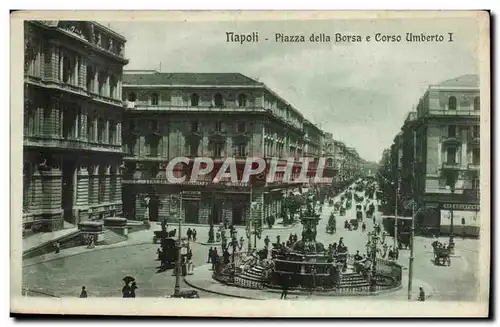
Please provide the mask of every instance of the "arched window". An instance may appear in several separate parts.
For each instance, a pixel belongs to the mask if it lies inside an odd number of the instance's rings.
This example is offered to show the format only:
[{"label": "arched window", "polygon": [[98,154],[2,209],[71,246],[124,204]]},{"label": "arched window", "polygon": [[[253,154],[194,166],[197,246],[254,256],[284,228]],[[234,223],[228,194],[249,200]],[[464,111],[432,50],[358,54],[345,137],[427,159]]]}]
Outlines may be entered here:
[{"label": "arched window", "polygon": [[244,94],[240,94],[238,97],[238,106],[241,107],[245,107],[246,105],[246,95]]},{"label": "arched window", "polygon": [[199,104],[199,96],[195,93],[191,95],[191,106],[193,107],[197,107]]},{"label": "arched window", "polygon": [[328,158],[327,161],[327,167],[333,167],[333,162],[332,158]]},{"label": "arched window", "polygon": [[457,101],[456,97],[452,96],[449,99],[448,106],[449,110],[456,110],[457,108]]},{"label": "arched window", "polygon": [[474,100],[474,110],[480,110],[480,97],[475,97]]},{"label": "arched window", "polygon": [[128,101],[131,102],[135,102],[137,98],[135,93],[134,92],[130,92],[128,95]]},{"label": "arched window", "polygon": [[221,94],[220,93],[216,93],[218,94],[215,94],[214,99],[214,105],[217,107],[222,107],[223,105],[223,98]]},{"label": "arched window", "polygon": [[151,105],[156,106],[159,104],[159,98],[158,94],[154,93],[151,96]]}]

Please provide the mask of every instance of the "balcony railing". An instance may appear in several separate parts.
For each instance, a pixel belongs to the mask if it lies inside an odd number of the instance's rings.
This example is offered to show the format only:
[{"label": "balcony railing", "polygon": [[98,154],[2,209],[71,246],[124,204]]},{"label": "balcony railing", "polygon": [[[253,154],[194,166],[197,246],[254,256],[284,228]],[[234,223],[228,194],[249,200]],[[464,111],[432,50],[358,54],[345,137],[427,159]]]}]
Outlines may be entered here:
[{"label": "balcony railing", "polygon": [[479,118],[480,114],[479,110],[430,110],[427,112],[423,114],[426,115],[430,115],[449,116],[474,116]]},{"label": "balcony railing", "polygon": [[480,163],[469,163],[468,166],[468,170],[477,170],[477,172],[480,168]]},{"label": "balcony railing", "polygon": [[450,169],[459,170],[460,168],[460,164],[456,162],[444,162],[442,165],[442,169]]},{"label": "balcony railing", "polygon": [[190,111],[197,112],[195,111],[210,112],[238,112],[259,111],[266,112],[262,107],[254,107],[256,106],[248,107],[229,106],[221,107],[199,106],[194,107],[192,106],[179,106],[162,104],[153,106],[144,103],[140,103],[128,101],[124,101],[123,104],[126,109],[131,109],[139,111]]},{"label": "balcony railing", "polygon": [[68,139],[58,138],[39,136],[24,136],[24,146],[43,147],[55,148],[74,149],[103,152],[107,152],[122,153],[122,146],[118,144],[114,144],[98,143],[90,141],[81,140],[75,139]]},{"label": "balcony railing", "polygon": [[441,142],[445,145],[456,145],[461,144],[461,139],[457,136],[444,136],[441,138]]}]

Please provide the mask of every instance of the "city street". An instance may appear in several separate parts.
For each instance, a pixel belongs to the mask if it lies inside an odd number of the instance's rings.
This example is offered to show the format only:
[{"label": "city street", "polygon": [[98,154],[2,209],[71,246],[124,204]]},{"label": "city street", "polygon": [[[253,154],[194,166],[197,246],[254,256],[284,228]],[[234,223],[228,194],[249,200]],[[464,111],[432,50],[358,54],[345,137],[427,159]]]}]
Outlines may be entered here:
[{"label": "city street", "polygon": [[[75,255],[40,263],[26,263],[23,269],[23,284],[28,289],[58,296],[78,296],[82,286],[86,286],[89,296],[121,297],[122,277],[129,275],[136,278],[138,286],[137,296],[160,297],[171,295],[175,284],[175,278],[170,271],[156,273],[159,262],[155,261],[158,244],[152,244],[152,231],[142,231],[132,234],[135,242],[142,241],[142,244],[91,250]],[[433,289],[425,290],[432,300],[477,300],[475,268],[478,264],[478,241],[456,239],[457,250],[450,267],[444,266],[435,266],[432,261],[431,239],[417,237],[415,243],[414,278],[423,281]],[[317,229],[317,240],[327,245],[336,242],[342,237],[350,252],[355,253],[356,249],[364,254],[367,235],[373,228],[371,219],[365,219],[367,231],[363,233],[361,229],[350,231],[343,229],[344,220],[355,218],[355,204],[344,217],[337,216],[337,234],[331,235],[326,233],[326,225],[333,207],[324,206],[321,219]],[[279,234],[282,241],[286,241],[291,233],[296,233],[301,238],[302,226],[298,224],[288,229],[283,228],[267,229],[263,231],[261,239],[257,243],[259,248],[264,247],[264,239],[267,234],[273,243]],[[209,246],[196,243],[191,243],[196,275],[196,266],[206,265]],[[409,250],[400,250],[399,263],[404,267],[403,280],[403,289],[407,289]],[[197,226],[198,241],[205,242],[208,237],[208,226]],[[201,297],[218,297],[216,294],[200,292]],[[385,294],[384,298],[393,296],[404,300],[399,291],[397,295]],[[246,233],[242,226],[238,231],[238,238]],[[393,239],[388,236],[387,241],[389,245],[393,245]],[[420,285],[414,284],[413,293],[417,292]],[[59,256],[64,256],[66,252],[62,251]],[[379,221],[380,216],[377,211],[376,216]],[[182,284],[182,289],[189,286]],[[218,252],[222,253],[219,245]]]}]

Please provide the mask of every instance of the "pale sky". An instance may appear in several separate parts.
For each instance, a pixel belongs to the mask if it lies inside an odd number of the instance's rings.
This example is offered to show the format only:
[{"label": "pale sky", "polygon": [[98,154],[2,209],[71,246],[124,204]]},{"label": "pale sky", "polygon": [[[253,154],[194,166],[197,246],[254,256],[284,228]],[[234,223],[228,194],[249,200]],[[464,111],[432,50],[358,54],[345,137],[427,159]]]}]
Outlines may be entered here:
[{"label": "pale sky", "polygon": [[[400,129],[407,113],[414,107],[429,85],[462,75],[478,73],[478,57],[477,53],[478,27],[476,20],[467,18],[455,19],[405,19],[296,21],[220,22],[102,22],[127,38],[125,53],[130,62],[124,69],[159,69],[161,61],[161,72],[238,72],[261,81],[291,103],[311,121],[318,124],[324,131],[333,133],[334,138],[356,148],[363,159],[379,162],[383,149],[390,146],[394,137]],[[354,43],[348,44],[334,43],[274,43],[274,35],[281,32],[287,35],[302,34],[308,39],[311,33],[326,33],[332,37],[336,33],[357,34],[363,37],[377,33],[399,34],[404,38],[406,32],[434,34],[439,33],[447,37],[449,32],[454,32],[454,42],[434,43]],[[241,33],[259,32],[260,42],[255,44],[226,43],[226,31]]]}]

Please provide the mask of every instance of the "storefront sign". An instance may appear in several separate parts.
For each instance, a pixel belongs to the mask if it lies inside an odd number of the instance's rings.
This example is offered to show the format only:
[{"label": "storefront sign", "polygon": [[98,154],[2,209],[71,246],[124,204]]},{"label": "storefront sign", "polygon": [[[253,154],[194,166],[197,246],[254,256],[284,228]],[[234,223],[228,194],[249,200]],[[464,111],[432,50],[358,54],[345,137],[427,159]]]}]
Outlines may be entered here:
[{"label": "storefront sign", "polygon": [[446,203],[442,205],[443,210],[444,209],[462,210],[467,211],[480,210],[480,206],[479,205],[467,204],[456,204]]}]

